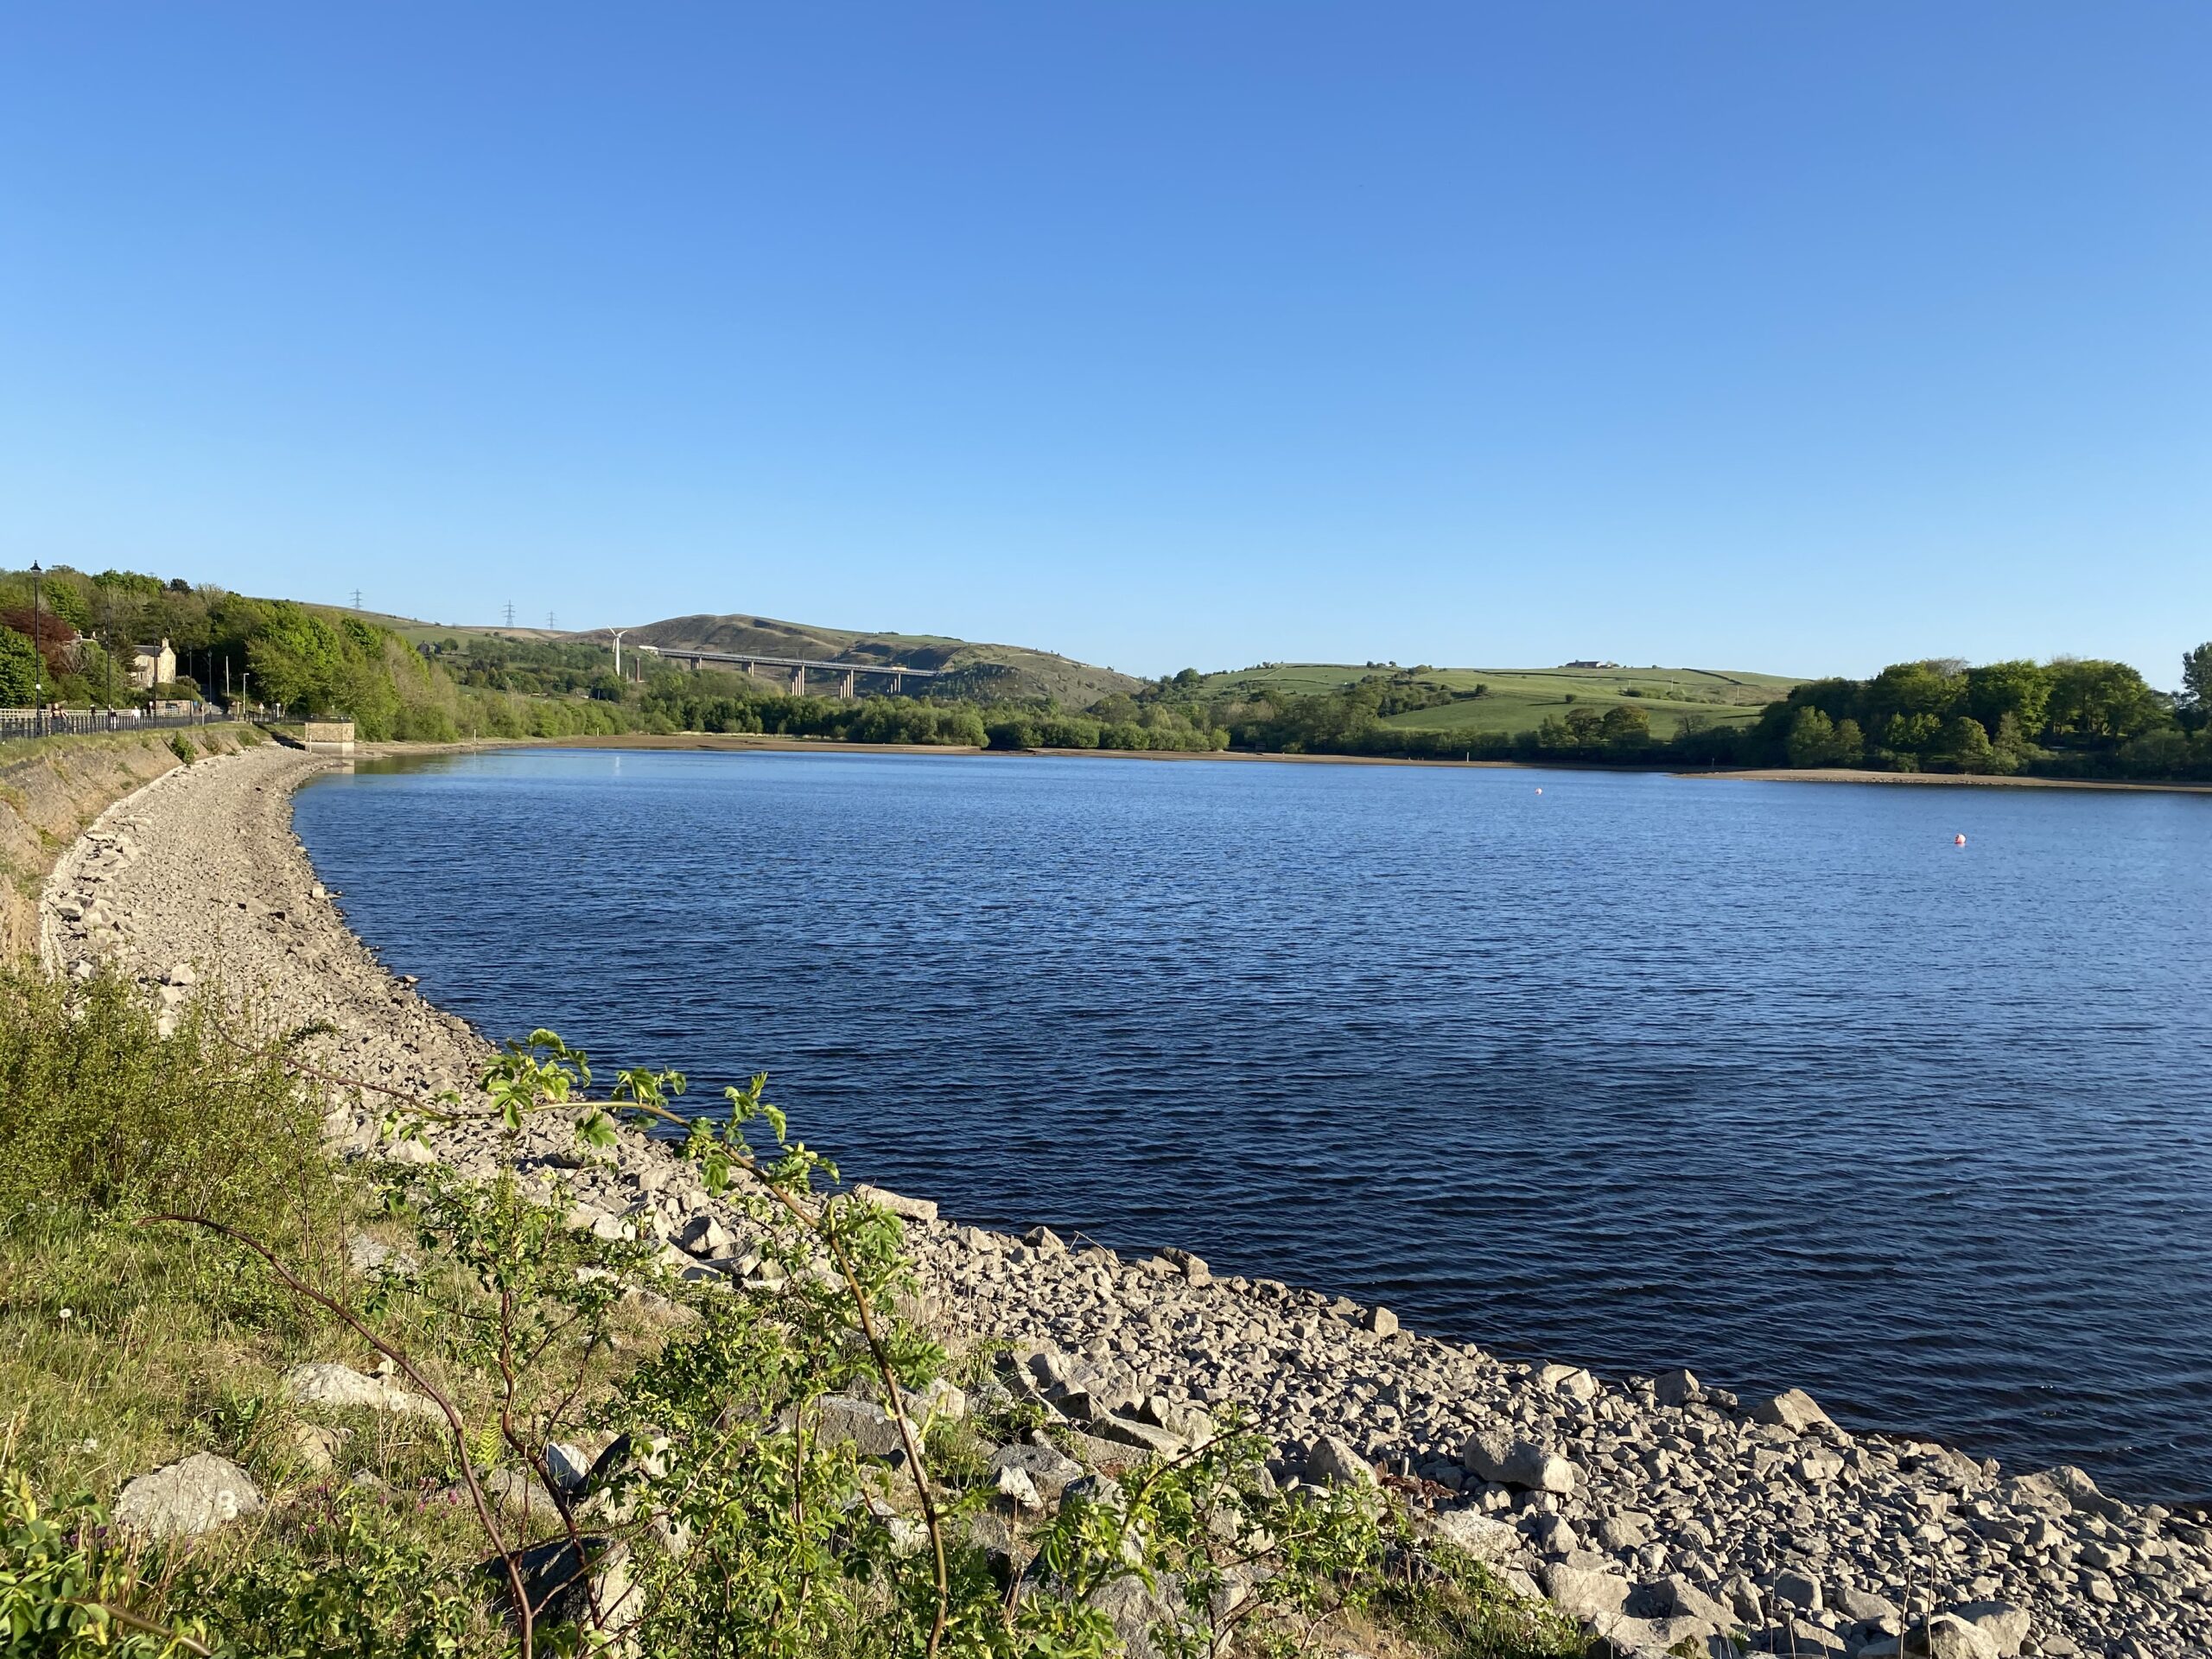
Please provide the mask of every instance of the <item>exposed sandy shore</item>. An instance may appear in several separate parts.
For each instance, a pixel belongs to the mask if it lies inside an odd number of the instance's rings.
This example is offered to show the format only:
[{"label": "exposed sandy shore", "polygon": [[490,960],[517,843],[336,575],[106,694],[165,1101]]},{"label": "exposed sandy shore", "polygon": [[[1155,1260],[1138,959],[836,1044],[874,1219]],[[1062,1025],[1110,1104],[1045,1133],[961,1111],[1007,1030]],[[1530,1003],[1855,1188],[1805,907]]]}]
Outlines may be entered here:
[{"label": "exposed sandy shore", "polygon": [[[1995,1465],[1930,1442],[1846,1432],[1801,1394],[1743,1402],[1686,1376],[1601,1379],[1570,1364],[1531,1366],[1401,1330],[1389,1313],[1264,1280],[1217,1279],[1180,1252],[1128,1260],[1036,1232],[1020,1239],[937,1218],[934,1205],[900,1200],[925,1284],[949,1335],[1005,1338],[1028,1363],[1023,1379],[1081,1421],[1086,1457],[1126,1457],[1148,1435],[1178,1445],[1185,1412],[1229,1401],[1249,1406],[1280,1446],[1284,1475],[1318,1470],[1330,1436],[1363,1458],[1430,1482],[1440,1518],[1501,1567],[1640,1655],[1692,1641],[1701,1654],[1724,1623],[1757,1631],[1764,1650],[1839,1656],[1888,1653],[1907,1589],[1985,1623],[1993,1653],[2102,1654],[2150,1659],[2212,1650],[2212,1552],[2203,1516],[2106,1498],[2078,1470],[2005,1478]],[[195,975],[252,992],[264,1016],[336,1026],[309,1051],[326,1071],[412,1093],[467,1082],[488,1051],[485,1039],[385,973],[321,887],[289,823],[290,791],[333,761],[267,747],[170,773],[112,807],[58,865],[41,906],[46,959],[67,973],[111,958],[169,1002]],[[626,1137],[613,1167],[567,1172],[582,1215],[688,1239],[710,1220],[736,1234],[744,1225],[658,1143]],[[353,1156],[378,1148],[375,1114],[340,1097],[330,1122],[334,1143]],[[488,1138],[460,1135],[437,1142],[437,1155],[467,1171],[489,1168]],[[747,1271],[718,1258],[695,1271]]]},{"label": "exposed sandy shore", "polygon": [[1704,772],[1680,772],[1674,775],[1718,780],[2059,790],[2203,794],[2212,793],[2212,785],[2074,779],[1949,773],[1904,773],[1840,768],[1745,770]]}]

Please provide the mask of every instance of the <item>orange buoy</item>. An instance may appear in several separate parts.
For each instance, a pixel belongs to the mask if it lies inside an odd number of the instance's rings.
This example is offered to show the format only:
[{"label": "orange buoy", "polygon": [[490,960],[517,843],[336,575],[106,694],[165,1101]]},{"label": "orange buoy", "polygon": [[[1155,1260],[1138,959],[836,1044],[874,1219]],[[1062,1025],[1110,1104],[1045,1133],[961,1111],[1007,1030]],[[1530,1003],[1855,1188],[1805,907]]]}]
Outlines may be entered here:
[{"label": "orange buoy", "polygon": [[1962,848],[1967,845],[1967,838],[1961,832],[1955,836],[1955,847]]}]

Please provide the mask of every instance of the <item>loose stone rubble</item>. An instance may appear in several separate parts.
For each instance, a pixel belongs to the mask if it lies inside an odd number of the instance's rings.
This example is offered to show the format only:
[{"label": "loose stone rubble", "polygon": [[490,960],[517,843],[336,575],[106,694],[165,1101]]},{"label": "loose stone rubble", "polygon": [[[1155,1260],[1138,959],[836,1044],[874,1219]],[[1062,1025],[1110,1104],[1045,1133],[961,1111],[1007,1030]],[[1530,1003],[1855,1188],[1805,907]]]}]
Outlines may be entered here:
[{"label": "loose stone rubble", "polygon": [[[1073,1249],[1041,1224],[1019,1238],[940,1217],[933,1203],[874,1192],[905,1221],[925,1286],[920,1313],[955,1336],[1010,1343],[1007,1385],[1062,1420],[1092,1466],[1179,1450],[1206,1433],[1210,1408],[1246,1406],[1280,1449],[1279,1479],[1383,1479],[1433,1510],[1435,1531],[1582,1620],[1620,1652],[1725,1651],[1722,1632],[1741,1632],[1758,1650],[1808,1655],[2093,1655],[2141,1659],[2212,1652],[2212,1533],[2203,1512],[2114,1501],[2075,1468],[2016,1475],[1936,1443],[1847,1433],[1800,1389],[1745,1402],[1682,1371],[1617,1380],[1568,1365],[1532,1366],[1403,1330],[1390,1312],[1263,1279],[1217,1276],[1187,1250],[1125,1257],[1093,1243]],[[41,907],[41,947],[51,965],[81,978],[113,958],[169,1011],[209,974],[251,995],[263,1018],[334,1027],[308,1049],[320,1071],[416,1097],[469,1082],[489,1048],[464,1022],[425,1004],[351,934],[289,829],[289,791],[331,761],[267,749],[207,761],[160,779],[112,808],[57,866]],[[582,1160],[549,1129],[531,1137],[525,1167],[572,1194],[571,1225],[657,1236],[684,1273],[760,1281],[776,1271],[746,1244],[749,1224],[660,1143],[630,1135],[607,1164]],[[1018,1503],[1047,1503],[1092,1474],[1050,1446],[1000,1451],[1002,1489]],[[497,1141],[488,1130],[460,1130],[416,1154],[488,1173]],[[379,1149],[376,1111],[340,1108],[328,1127],[340,1150],[358,1156]],[[855,1401],[838,1427],[865,1448],[891,1450],[896,1426],[876,1407]]]}]

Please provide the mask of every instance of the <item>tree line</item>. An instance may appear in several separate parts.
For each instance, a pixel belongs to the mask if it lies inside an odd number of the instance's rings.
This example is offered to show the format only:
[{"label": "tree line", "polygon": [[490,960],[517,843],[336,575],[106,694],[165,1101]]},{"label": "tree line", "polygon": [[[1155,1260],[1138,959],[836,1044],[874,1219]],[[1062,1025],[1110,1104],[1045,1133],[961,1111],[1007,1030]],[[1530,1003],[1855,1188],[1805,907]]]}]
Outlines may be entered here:
[{"label": "tree line", "polygon": [[1185,719],[1226,728],[1232,747],[1272,752],[1706,767],[1839,767],[2069,778],[2212,780],[2212,642],[2184,654],[2179,692],[2157,691],[2129,664],[2097,659],[2012,660],[1974,666],[1953,659],[1896,664],[1867,679],[1826,678],[1798,686],[1745,724],[1714,724],[1703,715],[1685,715],[1673,736],[1656,737],[1647,709],[1631,703],[1568,705],[1529,730],[1473,732],[1410,728],[1389,725],[1396,677],[1372,676],[1333,693],[1306,695],[1274,692],[1206,702],[1196,696],[1201,677],[1189,673],[1159,680],[1141,696],[1184,710]]},{"label": "tree line", "polygon": [[[2212,780],[2212,642],[2184,655],[2178,692],[2158,691],[2127,664],[2099,659],[1893,664],[1869,679],[1827,678],[1801,684],[1745,724],[1716,724],[1693,714],[1660,739],[1643,706],[1569,703],[1529,730],[1472,732],[1399,727],[1393,717],[1487,693],[1440,685],[1419,670],[1373,672],[1331,693],[1205,693],[1205,677],[1191,669],[1077,709],[991,697],[988,678],[934,683],[929,696],[853,700],[788,694],[751,677],[638,658],[641,677],[617,678],[607,648],[583,641],[519,641],[474,636],[418,647],[361,615],[121,570],[89,575],[64,567],[44,574],[35,625],[29,573],[0,571],[0,707],[29,704],[36,677],[50,700],[77,706],[132,703],[145,694],[283,708],[289,715],[350,716],[363,739],[429,741],[682,732],[759,733],[837,741],[1029,749],[1317,753],[1705,767],[1843,767],[2080,778]],[[144,694],[130,686],[135,652],[166,637],[178,655],[175,677]]]}]

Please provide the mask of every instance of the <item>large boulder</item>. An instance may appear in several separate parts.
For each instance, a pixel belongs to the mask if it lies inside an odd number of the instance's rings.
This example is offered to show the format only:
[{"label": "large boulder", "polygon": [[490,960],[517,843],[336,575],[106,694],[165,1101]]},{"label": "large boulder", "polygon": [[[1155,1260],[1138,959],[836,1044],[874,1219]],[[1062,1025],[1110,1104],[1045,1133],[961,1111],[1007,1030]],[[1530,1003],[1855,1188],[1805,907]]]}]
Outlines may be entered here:
[{"label": "large boulder", "polygon": [[385,1377],[361,1373],[346,1365],[330,1362],[298,1365],[284,1374],[281,1382],[286,1393],[296,1402],[336,1408],[363,1408],[391,1414],[442,1415],[435,1402],[395,1384]]},{"label": "large boulder", "polygon": [[1589,1401],[1603,1392],[1603,1384],[1586,1369],[1560,1363],[1544,1365],[1536,1375],[1541,1385],[1558,1394],[1580,1401]]},{"label": "large boulder", "polygon": [[902,1219],[919,1222],[935,1222],[938,1217],[938,1205],[933,1201],[910,1198],[862,1182],[851,1189],[853,1198],[874,1205]]},{"label": "large boulder", "polygon": [[825,1395],[816,1402],[817,1442],[825,1446],[849,1442],[861,1456],[887,1457],[903,1450],[903,1440],[896,1419],[872,1401],[841,1395]]},{"label": "large boulder", "polygon": [[2026,1609],[2002,1601],[1980,1601],[1962,1605],[1949,1610],[1955,1617],[1978,1628],[1990,1640],[2000,1659],[2016,1659],[2031,1631],[2031,1616]]},{"label": "large boulder", "polygon": [[1435,1535],[1468,1555],[1487,1563],[1495,1563],[1518,1551],[1523,1541],[1522,1535],[1515,1526],[1497,1520],[1477,1510],[1438,1510],[1430,1518]]},{"label": "large boulder", "polygon": [[1319,1485],[1375,1485],[1376,1478],[1374,1470],[1349,1443],[1334,1435],[1323,1435],[1313,1446],[1306,1459],[1306,1478]]},{"label": "large boulder", "polygon": [[1832,1421],[1809,1394],[1802,1389],[1794,1389],[1754,1402],[1748,1414],[1756,1422],[1783,1427],[1800,1434],[1816,1426],[1834,1428]]},{"label": "large boulder", "polygon": [[1686,1618],[1702,1621],[1717,1630],[1732,1629],[1738,1622],[1730,1609],[1685,1576],[1675,1574],[1637,1586],[1628,1604],[1628,1611],[1633,1616],[1649,1620]]},{"label": "large boulder", "polygon": [[222,1457],[203,1452],[134,1478],[123,1488],[112,1511],[115,1522],[124,1529],[150,1536],[198,1535],[264,1508],[262,1494],[243,1469]]},{"label": "large boulder", "polygon": [[1572,1493],[1576,1482],[1576,1470],[1571,1461],[1534,1441],[1490,1430],[1471,1434],[1463,1447],[1462,1460],[1465,1468],[1487,1482],[1561,1494]]},{"label": "large boulder", "polygon": [[1091,1420],[1092,1433],[1100,1440],[1137,1449],[1164,1460],[1181,1456],[1187,1447],[1183,1437],[1159,1426],[1117,1415],[1103,1415]]},{"label": "large boulder", "polygon": [[1605,1625],[1621,1618],[1632,1587],[1624,1576],[1600,1568],[1568,1562],[1550,1562],[1540,1567],[1538,1577],[1546,1595],[1566,1616],[1586,1624]]},{"label": "large boulder", "polygon": [[1157,1628],[1179,1623],[1180,1599],[1179,1587],[1172,1575],[1162,1575],[1157,1587],[1148,1587],[1141,1578],[1132,1574],[1114,1580],[1090,1592],[1085,1604],[1106,1615],[1128,1659],[1166,1659],[1166,1651],[1154,1637]]}]

